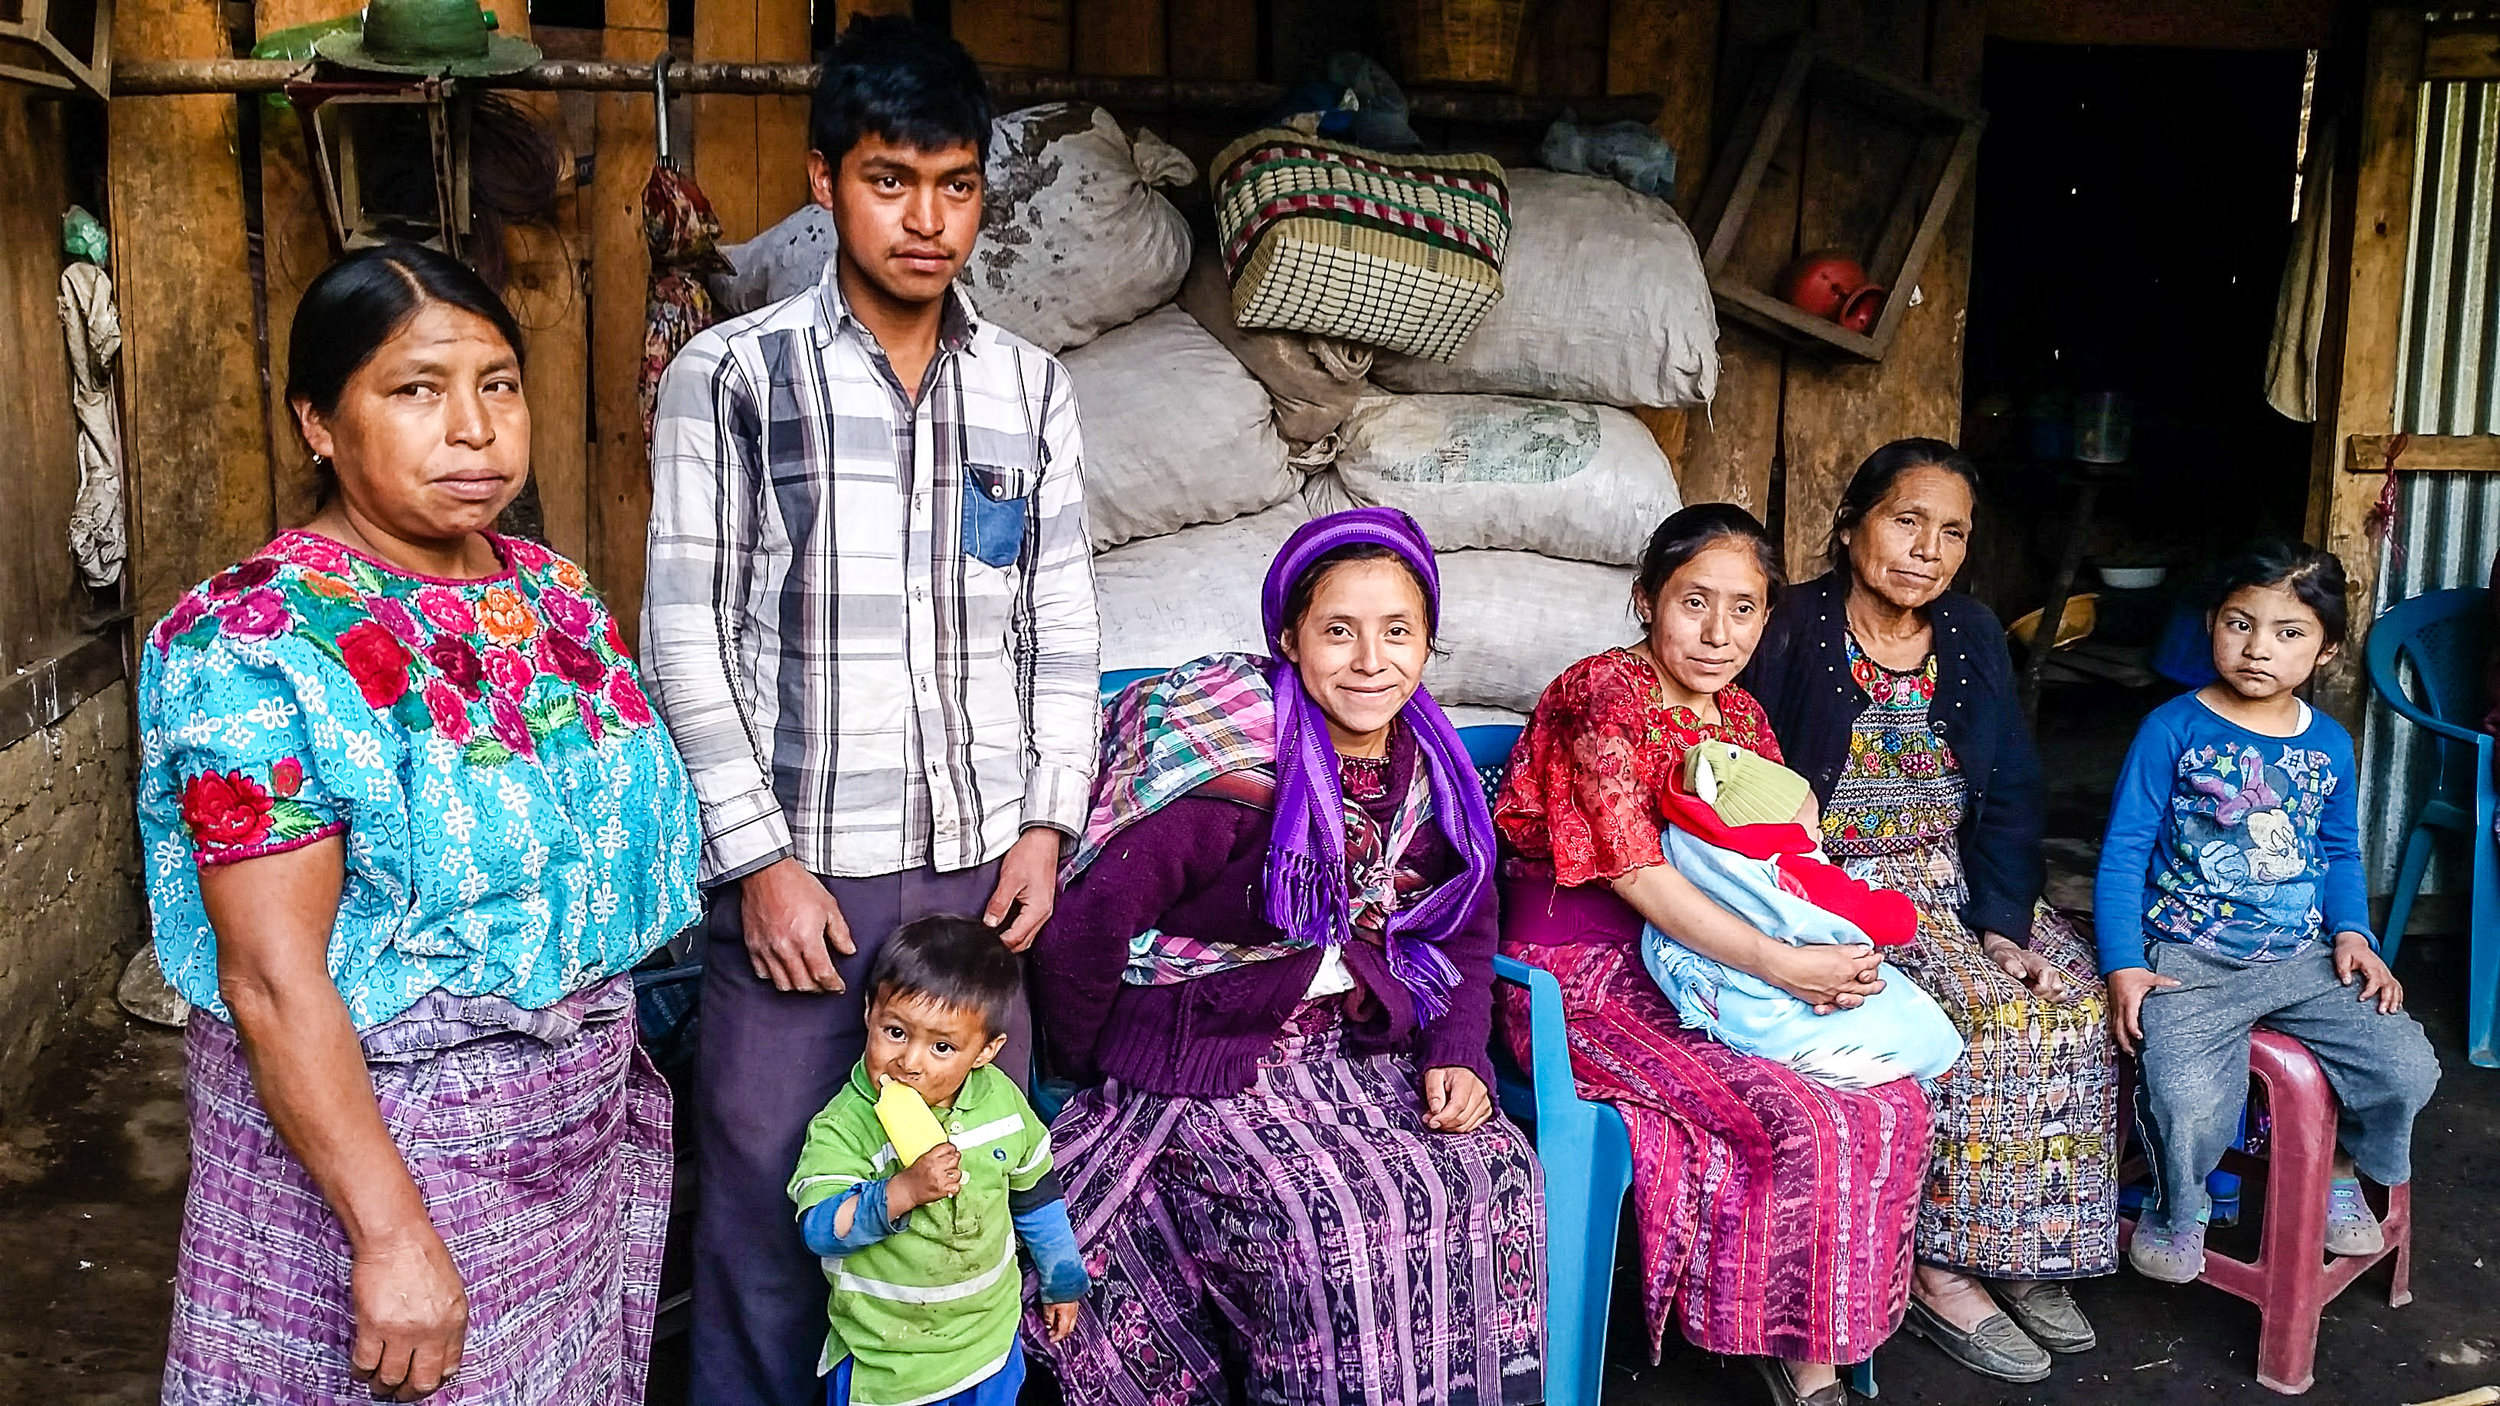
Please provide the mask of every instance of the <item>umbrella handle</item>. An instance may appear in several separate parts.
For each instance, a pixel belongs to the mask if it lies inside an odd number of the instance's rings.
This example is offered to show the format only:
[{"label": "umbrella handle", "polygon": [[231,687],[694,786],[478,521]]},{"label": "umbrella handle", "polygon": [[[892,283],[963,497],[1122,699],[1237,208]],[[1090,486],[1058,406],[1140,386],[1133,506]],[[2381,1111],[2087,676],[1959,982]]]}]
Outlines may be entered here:
[{"label": "umbrella handle", "polygon": [[653,62],[653,88],[655,104],[655,131],[658,165],[673,166],[668,102],[667,73],[674,60],[673,52],[664,48]]}]

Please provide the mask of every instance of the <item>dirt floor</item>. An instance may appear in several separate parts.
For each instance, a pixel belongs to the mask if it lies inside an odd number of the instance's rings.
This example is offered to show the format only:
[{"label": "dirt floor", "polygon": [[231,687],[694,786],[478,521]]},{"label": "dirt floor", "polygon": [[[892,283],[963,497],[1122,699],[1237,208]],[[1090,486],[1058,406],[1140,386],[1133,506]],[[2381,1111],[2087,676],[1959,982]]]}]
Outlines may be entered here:
[{"label": "dirt floor", "polygon": [[[0,1127],[0,1406],[89,1406],[156,1401],[185,1168],[179,1036],[137,1023],[100,998],[69,1033],[31,1119]],[[2446,1069],[2439,1095],[2416,1132],[2414,1304],[2388,1308],[2384,1269],[2362,1280],[2324,1314],[2313,1402],[2396,1406],[2500,1381],[2500,1070],[2475,1070],[2462,1060],[2463,943],[2415,934],[2405,945],[2399,970]],[[2125,1272],[2078,1288],[2104,1344],[2097,1351],[2063,1360],[2053,1381],[2034,1388],[1999,1387],[1958,1370],[1923,1342],[1897,1337],[1876,1358],[1885,1403],[2254,1403],[2278,1399],[2252,1379],[2255,1310],[2206,1286],[2163,1287]],[[2043,746],[2053,757],[2052,896],[2074,903],[2090,869],[2098,808],[2139,708],[2081,699],[2050,711]],[[1685,1406],[1766,1399],[1752,1368],[1670,1342],[1662,1365],[1647,1366],[1632,1300],[1619,1301],[1606,1399],[1618,1406]],[[652,1375],[655,1406],[684,1400],[684,1339],[663,1342]]]}]

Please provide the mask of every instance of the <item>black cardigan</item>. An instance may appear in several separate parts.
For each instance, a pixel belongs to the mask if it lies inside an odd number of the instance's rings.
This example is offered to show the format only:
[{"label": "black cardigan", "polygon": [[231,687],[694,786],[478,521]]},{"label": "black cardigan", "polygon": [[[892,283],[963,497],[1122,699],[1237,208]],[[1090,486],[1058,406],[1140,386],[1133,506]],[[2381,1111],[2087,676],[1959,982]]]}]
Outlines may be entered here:
[{"label": "black cardigan", "polygon": [[[1948,590],[1927,608],[1939,665],[1932,717],[1939,736],[1953,747],[1969,791],[1958,838],[1970,896],[1961,916],[1974,931],[1994,931],[2028,946],[2034,907],[2044,887],[2042,778],[2038,756],[2021,711],[2002,627],[1988,608],[1969,596]],[[1819,801],[1828,804],[1846,761],[1853,724],[1869,703],[1848,669],[1846,601],[1850,578],[1841,568],[1783,594],[1740,682],[1759,700],[1790,766],[1808,778]]]}]

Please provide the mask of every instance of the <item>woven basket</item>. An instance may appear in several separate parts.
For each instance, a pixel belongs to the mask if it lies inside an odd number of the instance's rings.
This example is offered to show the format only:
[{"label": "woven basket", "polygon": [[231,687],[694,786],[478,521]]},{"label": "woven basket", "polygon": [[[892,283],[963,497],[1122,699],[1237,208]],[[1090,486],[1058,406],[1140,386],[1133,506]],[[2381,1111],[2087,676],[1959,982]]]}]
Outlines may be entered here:
[{"label": "woven basket", "polygon": [[1500,271],[1511,228],[1507,185],[1501,165],[1487,155],[1389,155],[1279,128],[1240,138],[1219,154],[1209,171],[1236,327],[1306,332],[1447,362],[1500,295]]},{"label": "woven basket", "polygon": [[1527,0],[1386,0],[1381,9],[1392,30],[1403,69],[1401,76],[1408,85],[1503,85],[1513,80]]}]

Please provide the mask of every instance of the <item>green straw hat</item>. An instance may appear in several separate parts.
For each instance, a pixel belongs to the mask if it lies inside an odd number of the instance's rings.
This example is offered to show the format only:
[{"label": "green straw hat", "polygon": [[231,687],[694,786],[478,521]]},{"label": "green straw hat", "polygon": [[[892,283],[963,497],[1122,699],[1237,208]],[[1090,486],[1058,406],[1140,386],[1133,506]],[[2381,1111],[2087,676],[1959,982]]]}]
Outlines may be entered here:
[{"label": "green straw hat", "polygon": [[529,42],[496,34],[496,16],[473,0],[369,0],[360,27],[318,37],[312,47],[321,59],[353,69],[403,75],[478,77],[508,74],[530,67],[542,58],[541,51]]}]

